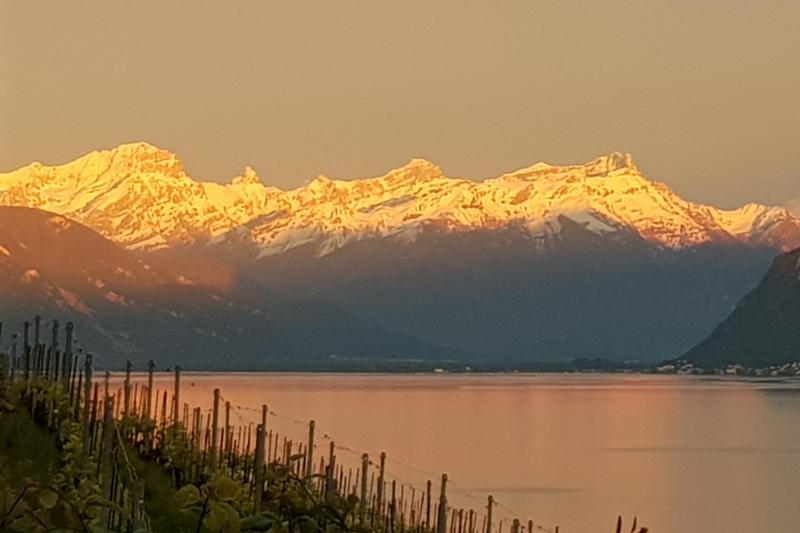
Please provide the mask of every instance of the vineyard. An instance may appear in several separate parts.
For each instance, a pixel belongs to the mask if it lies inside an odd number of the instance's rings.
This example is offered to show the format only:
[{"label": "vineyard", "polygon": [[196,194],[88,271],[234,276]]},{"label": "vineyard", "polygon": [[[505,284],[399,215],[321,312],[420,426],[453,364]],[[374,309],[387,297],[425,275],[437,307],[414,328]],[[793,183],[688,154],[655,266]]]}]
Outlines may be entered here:
[{"label": "vineyard", "polygon": [[[211,409],[205,411],[181,402],[181,369],[175,366],[173,385],[167,391],[154,388],[154,361],[150,361],[141,383],[135,380],[130,361],[119,384],[108,371],[95,377],[92,355],[75,349],[73,325],[67,324],[62,342],[58,321],[53,321],[50,343],[42,342],[42,320],[37,316],[33,323],[25,322],[21,335],[13,335],[9,352],[0,352],[0,427],[9,437],[10,454],[0,466],[0,531],[157,532],[210,532],[271,531],[277,533],[336,533],[340,531],[388,533],[504,533],[557,533],[558,527],[549,528],[528,520],[498,515],[498,502],[489,494],[479,509],[456,507],[448,503],[448,479],[446,474],[417,488],[388,475],[386,453],[373,457],[362,453],[354,465],[345,464],[334,441],[321,445],[314,421],[307,422],[307,433],[300,442],[271,429],[269,407],[261,405],[259,424],[232,425],[232,406],[216,388]],[[18,456],[34,454],[34,462],[54,463],[53,473],[42,479],[16,479],[8,474]],[[646,533],[634,520],[630,532]],[[624,530],[620,517],[615,531]]]}]

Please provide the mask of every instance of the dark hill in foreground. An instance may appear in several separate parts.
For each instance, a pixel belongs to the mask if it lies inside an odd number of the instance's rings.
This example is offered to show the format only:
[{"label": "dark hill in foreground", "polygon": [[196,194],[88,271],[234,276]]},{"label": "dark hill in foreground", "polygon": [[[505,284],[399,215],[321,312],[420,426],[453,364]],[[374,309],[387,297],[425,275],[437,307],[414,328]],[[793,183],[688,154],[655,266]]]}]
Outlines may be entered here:
[{"label": "dark hill in foreground", "polygon": [[800,360],[800,248],[777,257],[757,288],[743,298],[731,315],[714,330],[709,337],[687,353],[683,358],[705,367],[719,367],[730,364],[740,364],[751,367],[763,367]]}]

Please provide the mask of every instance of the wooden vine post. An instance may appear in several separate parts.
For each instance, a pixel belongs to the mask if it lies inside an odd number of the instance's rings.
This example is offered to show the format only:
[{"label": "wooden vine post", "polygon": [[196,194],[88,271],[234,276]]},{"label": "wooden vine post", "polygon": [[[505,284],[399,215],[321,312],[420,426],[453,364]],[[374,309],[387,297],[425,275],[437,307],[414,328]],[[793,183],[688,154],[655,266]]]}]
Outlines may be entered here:
[{"label": "wooden vine post", "polygon": [[369,455],[365,453],[362,455],[361,476],[360,496],[359,505],[359,515],[360,523],[362,526],[366,525],[367,499],[367,485],[369,462]]},{"label": "wooden vine post", "polygon": [[59,372],[59,359],[58,342],[60,325],[58,320],[53,320],[52,325],[52,331],[51,344],[49,352],[51,354],[50,358],[52,363],[52,370],[48,367],[47,377],[50,378],[57,379]]},{"label": "wooden vine post", "polygon": [[15,380],[18,369],[19,363],[17,359],[17,352],[18,336],[16,333],[12,335],[11,358],[10,381],[12,384]]},{"label": "wooden vine post", "polygon": [[174,373],[174,382],[173,405],[173,413],[172,419],[173,425],[177,426],[180,421],[180,390],[181,370],[180,366],[176,366]]},{"label": "wooden vine post", "polygon": [[211,436],[209,450],[209,457],[210,467],[212,471],[216,470],[218,458],[217,454],[219,415],[220,389],[216,388],[214,392],[212,419]]},{"label": "wooden vine post", "polygon": [[83,413],[82,418],[83,432],[82,430],[83,444],[83,459],[88,460],[90,448],[90,426],[91,422],[90,403],[89,399],[92,391],[92,354],[87,354],[85,358],[83,375],[84,375]]},{"label": "wooden vine post", "polygon": [[223,444],[223,456],[227,456],[230,450],[232,442],[231,428],[230,423],[230,419],[231,405],[229,401],[225,401],[225,417],[224,421]]},{"label": "wooden vine post", "polygon": [[[114,433],[114,396],[106,395],[104,402],[103,438],[102,447],[101,470],[101,488],[103,497],[113,501],[112,488],[113,467],[112,456],[113,437]],[[103,526],[107,525],[109,521],[110,509],[103,506],[102,521]]]},{"label": "wooden vine post", "polygon": [[153,408],[153,403],[154,389],[153,384],[154,376],[155,362],[151,359],[148,363],[147,397],[146,404],[146,416],[151,419],[154,419]]},{"label": "wooden vine post", "polygon": [[131,374],[132,364],[130,360],[126,360],[126,366],[125,377],[123,389],[123,417],[127,418],[130,414],[131,388]]},{"label": "wooden vine post", "polygon": [[329,452],[329,460],[325,472],[326,476],[325,481],[325,497],[326,501],[331,502],[337,491],[336,467],[335,442],[331,441]]},{"label": "wooden vine post", "polygon": [[41,318],[42,316],[36,315],[34,319],[34,340],[33,347],[37,354],[39,349],[40,343]]},{"label": "wooden vine post", "polygon": [[261,510],[261,504],[263,499],[264,479],[263,481],[264,466],[265,432],[265,425],[259,424],[256,430],[256,445],[254,463],[254,481],[255,485],[254,498],[254,514],[259,514]]},{"label": "wooden vine post", "polygon": [[23,381],[28,382],[30,378],[30,360],[31,354],[30,343],[29,339],[30,329],[30,322],[26,321],[24,323],[23,360]]},{"label": "wooden vine post", "polygon": [[447,501],[446,494],[447,474],[442,474],[440,495],[439,499],[437,523],[437,533],[447,533]]},{"label": "wooden vine post", "polygon": [[386,453],[382,451],[380,455],[379,475],[378,479],[377,496],[377,507],[379,511],[383,509],[385,496],[385,471]]},{"label": "wooden vine post", "polygon": [[489,495],[488,498],[487,510],[486,529],[486,533],[491,533],[492,529],[492,522],[493,508],[495,503],[492,495]]},{"label": "wooden vine post", "polygon": [[313,455],[315,432],[315,420],[310,420],[309,425],[308,442],[306,454],[305,470],[304,474],[306,479],[310,479],[313,473]]},{"label": "wooden vine post", "polygon": [[74,331],[74,325],[72,322],[68,322],[66,326],[65,342],[62,360],[62,372],[61,377],[62,381],[62,385],[65,390],[69,389],[70,385],[70,380],[72,373],[72,347]]}]

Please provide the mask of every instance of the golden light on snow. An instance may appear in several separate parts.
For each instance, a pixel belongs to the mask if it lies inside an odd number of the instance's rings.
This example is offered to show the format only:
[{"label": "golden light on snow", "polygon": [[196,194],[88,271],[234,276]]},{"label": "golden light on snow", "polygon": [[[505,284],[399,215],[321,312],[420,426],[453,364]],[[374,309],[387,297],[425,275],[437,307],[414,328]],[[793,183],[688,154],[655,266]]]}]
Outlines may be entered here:
[{"label": "golden light on snow", "polygon": [[[37,207],[80,221],[117,243],[133,249],[158,250],[174,245],[210,244],[224,250],[228,245],[249,244],[260,258],[309,245],[320,256],[362,239],[385,236],[410,242],[427,227],[451,231],[488,230],[511,226],[521,228],[539,245],[560,232],[563,222],[574,223],[599,235],[629,230],[652,242],[672,249],[707,243],[739,241],[790,248],[800,245],[800,218],[784,209],[752,203],[732,211],[687,201],[667,187],[643,175],[629,154],[610,153],[583,164],[557,166],[541,162],[491,179],[476,181],[447,176],[437,164],[416,158],[380,177],[337,181],[321,175],[297,189],[284,190],[264,184],[250,166],[226,183],[199,181],[188,175],[178,155],[142,141],[88,154],[64,165],[48,166],[36,163],[0,175],[0,204]],[[226,276],[219,267],[187,273],[188,281],[203,276],[224,288]]]}]

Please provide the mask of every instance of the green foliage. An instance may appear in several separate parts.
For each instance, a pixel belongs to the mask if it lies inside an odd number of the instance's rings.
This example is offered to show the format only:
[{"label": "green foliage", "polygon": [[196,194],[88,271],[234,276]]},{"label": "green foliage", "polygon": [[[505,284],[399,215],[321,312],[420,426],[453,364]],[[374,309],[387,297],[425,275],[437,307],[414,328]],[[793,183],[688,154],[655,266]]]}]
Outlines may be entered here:
[{"label": "green foliage", "polygon": [[20,410],[9,412],[0,413],[0,479],[15,487],[21,487],[29,479],[40,481],[47,481],[57,469],[60,461],[60,455],[54,438],[50,433],[36,425],[24,411]]},{"label": "green foliage", "polygon": [[64,490],[64,485],[30,482],[21,489],[16,491],[7,490],[0,491],[0,531],[21,532],[77,531],[94,533],[99,530],[97,526],[97,519],[102,508],[109,508],[122,515],[125,511],[117,505],[94,494],[85,499],[76,498],[75,494]]},{"label": "green foliage", "polygon": [[[32,379],[27,386],[18,381],[7,393],[10,400],[19,399],[15,405],[15,414],[2,414],[4,430],[15,431],[13,438],[1,438],[2,443],[15,443],[0,449],[0,456],[14,458],[11,464],[27,463],[45,465],[42,472],[28,470],[29,475],[24,481],[12,476],[4,477],[9,482],[0,484],[0,531],[52,531],[56,530],[97,531],[97,524],[103,507],[124,515],[124,509],[102,497],[96,474],[97,469],[83,461],[82,452],[83,445],[80,425],[73,420],[68,397],[59,383],[41,379]],[[35,425],[35,421],[44,422],[49,418],[52,425],[51,432]],[[38,406],[34,412],[28,410],[34,405]],[[4,464],[3,471],[13,470]]]},{"label": "green foliage", "polygon": [[175,502],[183,511],[197,517],[198,531],[230,533],[264,531],[273,531],[277,533],[287,533],[291,531],[306,533],[358,531],[358,527],[353,525],[358,499],[352,496],[346,499],[337,496],[327,501],[313,491],[306,480],[300,478],[293,471],[292,467],[276,463],[269,466],[265,473],[265,489],[261,514],[255,515],[251,512],[253,503],[244,485],[224,473],[217,472],[201,485],[186,485],[175,493]]},{"label": "green foliage", "polygon": [[162,463],[167,469],[181,470],[188,469],[190,465],[192,457],[192,451],[191,444],[187,438],[183,428],[179,425],[174,425],[165,429],[163,439],[159,448],[159,452],[162,458]]}]

